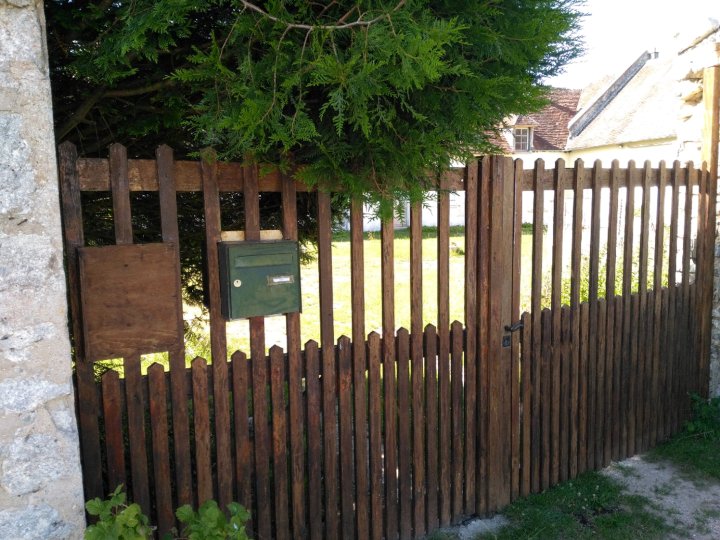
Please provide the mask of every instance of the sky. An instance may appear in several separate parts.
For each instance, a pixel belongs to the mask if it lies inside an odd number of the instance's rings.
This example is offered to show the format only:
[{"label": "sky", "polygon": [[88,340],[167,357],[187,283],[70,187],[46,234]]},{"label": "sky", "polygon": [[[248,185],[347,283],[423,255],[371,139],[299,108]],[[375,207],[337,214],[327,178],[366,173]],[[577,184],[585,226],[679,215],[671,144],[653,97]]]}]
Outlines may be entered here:
[{"label": "sky", "polygon": [[582,18],[581,33],[585,41],[586,54],[567,67],[565,73],[547,80],[547,84],[555,87],[580,88],[608,73],[621,73],[646,50],[651,52],[657,50],[661,55],[676,53],[678,48],[675,44],[689,42],[709,26],[709,18],[720,22],[720,0],[587,0],[579,9],[588,15]]}]

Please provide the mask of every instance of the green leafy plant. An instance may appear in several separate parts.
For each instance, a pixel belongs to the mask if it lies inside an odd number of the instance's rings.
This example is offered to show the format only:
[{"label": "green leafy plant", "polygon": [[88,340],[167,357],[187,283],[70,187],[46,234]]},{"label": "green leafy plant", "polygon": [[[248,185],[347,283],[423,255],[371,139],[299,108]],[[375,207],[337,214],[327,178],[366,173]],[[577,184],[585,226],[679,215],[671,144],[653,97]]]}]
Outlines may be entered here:
[{"label": "green leafy plant", "polygon": [[[191,540],[249,540],[245,526],[250,517],[249,511],[241,505],[233,502],[228,505],[229,519],[214,500],[208,500],[195,512],[190,505],[184,505],[177,510],[176,515],[184,527],[181,533],[177,538]],[[170,538],[166,536],[166,540]]]},{"label": "green leafy plant", "polygon": [[98,522],[86,528],[84,535],[85,540],[143,540],[151,538],[153,529],[149,524],[149,520],[142,512],[138,503],[126,504],[126,495],[122,490],[123,486],[119,485],[106,501],[99,498],[92,499],[86,503],[86,510],[90,515],[98,517]]},{"label": "green leafy plant", "polygon": [[[95,524],[88,526],[84,534],[85,540],[150,540],[154,538],[153,532],[155,528],[150,525],[148,518],[137,503],[127,504],[127,498],[121,484],[104,500],[96,498],[86,502],[86,511],[99,519]],[[229,517],[220,509],[214,500],[208,500],[196,511],[188,504],[177,509],[176,516],[183,526],[180,532],[175,529],[163,535],[161,540],[251,540],[246,531],[246,524],[250,517],[249,511],[243,506],[234,502],[227,506]]]},{"label": "green leafy plant", "polygon": [[708,400],[696,394],[691,395],[693,411],[693,418],[685,424],[685,430],[689,434],[716,441],[720,439],[720,397],[716,397]]}]

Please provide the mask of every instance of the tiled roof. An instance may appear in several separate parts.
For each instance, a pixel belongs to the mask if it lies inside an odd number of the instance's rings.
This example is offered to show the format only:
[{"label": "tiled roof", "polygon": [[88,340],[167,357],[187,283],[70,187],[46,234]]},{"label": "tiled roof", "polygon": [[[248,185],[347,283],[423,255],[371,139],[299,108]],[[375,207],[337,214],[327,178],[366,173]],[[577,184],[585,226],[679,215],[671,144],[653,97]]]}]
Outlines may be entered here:
[{"label": "tiled roof", "polygon": [[568,140],[568,123],[575,116],[581,90],[556,88],[551,90],[548,97],[551,102],[540,111],[527,117],[519,117],[515,124],[519,125],[521,119],[525,120],[532,119],[534,124],[526,123],[521,125],[534,125],[533,144],[533,150],[541,151],[548,150],[564,150]]}]

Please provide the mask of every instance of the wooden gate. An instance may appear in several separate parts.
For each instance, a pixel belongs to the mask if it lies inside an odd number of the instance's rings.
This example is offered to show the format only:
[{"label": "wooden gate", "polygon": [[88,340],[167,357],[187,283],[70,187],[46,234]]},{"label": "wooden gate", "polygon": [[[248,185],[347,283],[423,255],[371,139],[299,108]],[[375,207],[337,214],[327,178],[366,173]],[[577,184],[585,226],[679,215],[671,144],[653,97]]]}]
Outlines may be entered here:
[{"label": "wooden gate", "polygon": [[[299,315],[285,316],[287,346],[266,348],[264,318],[249,320],[249,354],[237,350],[228,358],[225,322],[220,313],[216,243],[223,236],[219,194],[234,191],[244,194],[246,239],[260,238],[259,192],[281,194],[283,238],[298,237],[297,196],[308,188],[275,171],[261,177],[258,167],[173,160],[170,148],[160,147],[156,160],[128,160],[121,145],[112,145],[109,160],[78,158],[71,144],[60,147],[60,175],[75,357],[77,399],[86,498],[103,496],[121,482],[163,533],[175,524],[173,508],[214,498],[223,505],[235,499],[251,509],[254,538],[415,538],[470,516],[495,512],[516,499],[648,448],[678,431],[689,414],[689,393],[707,393],[716,183],[705,168],[636,166],[585,169],[581,160],[569,169],[561,159],[548,171],[540,160],[531,171],[505,157],[486,158],[439,180],[437,239],[430,254],[423,240],[420,204],[411,206],[408,240],[398,240],[391,222],[383,223],[380,239],[381,271],[376,283],[367,279],[361,203],[352,202],[348,261],[339,271],[352,274],[348,284],[334,275],[330,196],[310,193],[317,205],[320,336],[301,345]],[[202,358],[186,359],[182,331],[177,192],[202,192],[209,275],[211,363]],[[96,251],[86,246],[81,197],[90,190],[111,192],[116,245]],[[130,193],[158,191],[162,239],[160,247],[134,244]],[[461,275],[451,267],[450,190],[461,193],[465,209]],[[351,336],[337,339],[334,286],[350,288]],[[119,315],[124,325],[114,345],[102,336],[114,323],[100,316],[118,298],[133,306],[138,317]],[[366,290],[380,288],[381,330],[367,334]],[[110,371],[95,379],[94,361],[109,354],[110,344],[123,358],[123,372]],[[409,281],[409,332],[399,323],[398,283]],[[140,355],[157,349],[168,351],[168,366],[153,364],[143,374]],[[435,313],[428,317],[426,265],[436,268]],[[451,288],[462,291],[461,315],[451,324]],[[409,242],[407,267],[394,265],[396,244]],[[143,261],[163,270],[164,281],[142,273]],[[119,282],[98,290],[96,277],[112,273]]]}]

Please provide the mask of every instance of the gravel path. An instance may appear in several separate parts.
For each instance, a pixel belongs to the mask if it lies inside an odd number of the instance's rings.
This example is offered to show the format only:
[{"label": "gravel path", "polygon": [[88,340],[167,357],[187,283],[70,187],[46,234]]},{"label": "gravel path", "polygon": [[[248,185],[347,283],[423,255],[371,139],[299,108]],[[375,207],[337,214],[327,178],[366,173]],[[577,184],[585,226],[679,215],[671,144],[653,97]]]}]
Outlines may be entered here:
[{"label": "gravel path", "polygon": [[[649,510],[654,511],[679,532],[668,536],[669,540],[695,539],[700,540],[720,540],[720,483],[711,479],[690,476],[671,463],[664,461],[649,461],[640,456],[636,456],[614,464],[601,472],[626,487],[627,494],[643,496],[651,501]],[[497,531],[509,522],[500,514],[488,519],[476,519],[470,520],[456,527],[443,530],[459,540],[473,540],[478,534]]]},{"label": "gravel path", "polygon": [[713,540],[720,539],[720,483],[704,477],[700,478],[690,477],[671,463],[663,461],[656,462],[647,460],[639,455],[620,462],[613,464],[602,472],[623,485],[628,493],[643,496],[650,500],[654,509],[669,523],[684,532],[670,538]]}]

